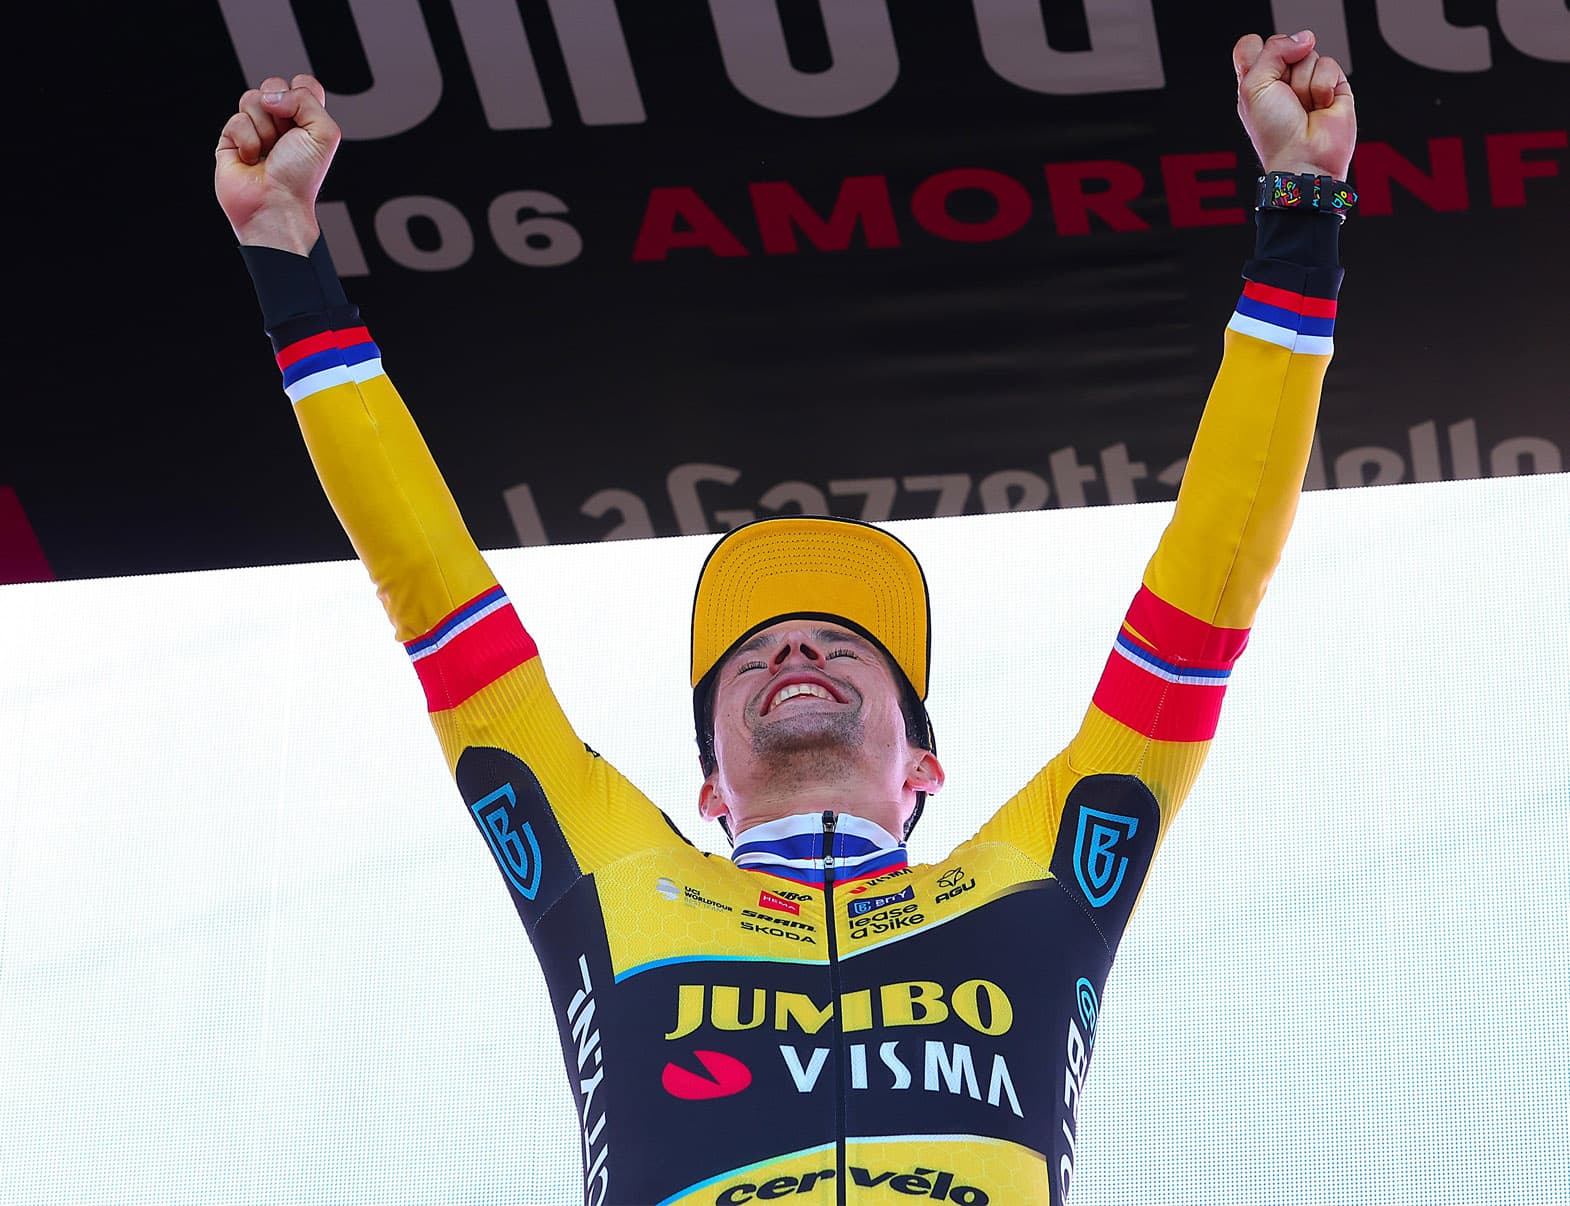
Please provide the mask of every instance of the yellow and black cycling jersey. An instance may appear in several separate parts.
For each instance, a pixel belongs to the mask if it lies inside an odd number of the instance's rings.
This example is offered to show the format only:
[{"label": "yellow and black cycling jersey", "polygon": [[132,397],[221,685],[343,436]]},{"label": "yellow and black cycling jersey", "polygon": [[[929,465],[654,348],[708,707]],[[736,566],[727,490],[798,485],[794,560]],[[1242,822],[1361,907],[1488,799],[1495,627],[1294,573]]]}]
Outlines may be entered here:
[{"label": "yellow and black cycling jersey", "polygon": [[551,691],[538,651],[470,537],[372,341],[323,261],[246,249],[285,382],[323,484],[411,657],[457,788],[490,850],[545,972],[579,1113],[588,1204],[894,1203],[910,1196],[965,1205],[1064,1201],[1073,1170],[1078,1103],[1096,1038],[1099,995],[1159,843],[1196,776],[1215,728],[1223,693],[1290,525],[1308,458],[1341,278],[1326,217],[1266,213],[1174,513],[1130,606],[1079,732],[970,839],[937,863],[911,866],[898,839],[855,815],[857,803],[744,831],[732,861],[697,851],[651,801],[577,737]]}]

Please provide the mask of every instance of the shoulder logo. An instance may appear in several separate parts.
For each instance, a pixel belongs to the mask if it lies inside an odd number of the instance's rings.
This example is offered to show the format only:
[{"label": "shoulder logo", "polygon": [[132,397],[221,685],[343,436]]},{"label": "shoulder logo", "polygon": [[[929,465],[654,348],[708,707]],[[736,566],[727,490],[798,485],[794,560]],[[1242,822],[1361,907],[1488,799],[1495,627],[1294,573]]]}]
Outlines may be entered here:
[{"label": "shoulder logo", "polygon": [[1073,866],[1076,879],[1092,907],[1101,908],[1114,898],[1123,883],[1128,863],[1127,857],[1117,853],[1119,843],[1134,836],[1139,826],[1138,818],[1082,806],[1079,811],[1073,858]]},{"label": "shoulder logo", "polygon": [[470,806],[495,858],[512,887],[527,900],[534,900],[539,890],[541,874],[541,851],[531,824],[526,821],[519,829],[512,826],[512,812],[517,803],[515,791],[509,782]]},{"label": "shoulder logo", "polygon": [[964,875],[962,866],[956,866],[947,870],[938,878],[937,883],[944,888],[953,888],[963,881]]}]

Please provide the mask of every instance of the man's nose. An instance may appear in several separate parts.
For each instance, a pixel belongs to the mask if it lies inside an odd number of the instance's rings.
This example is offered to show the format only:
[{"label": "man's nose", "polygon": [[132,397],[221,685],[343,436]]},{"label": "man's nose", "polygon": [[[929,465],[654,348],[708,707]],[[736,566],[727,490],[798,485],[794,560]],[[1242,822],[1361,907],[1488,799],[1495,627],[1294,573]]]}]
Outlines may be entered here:
[{"label": "man's nose", "polygon": [[799,651],[803,659],[811,663],[822,663],[823,658],[820,652],[804,638],[788,638],[782,642],[772,661],[772,669],[778,671],[788,662],[794,650]]}]

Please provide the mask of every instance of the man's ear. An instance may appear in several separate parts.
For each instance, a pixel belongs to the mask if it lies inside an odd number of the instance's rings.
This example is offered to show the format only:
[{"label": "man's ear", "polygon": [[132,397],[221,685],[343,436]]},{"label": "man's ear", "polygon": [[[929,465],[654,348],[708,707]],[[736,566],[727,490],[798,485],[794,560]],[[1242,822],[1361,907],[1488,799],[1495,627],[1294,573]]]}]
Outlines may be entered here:
[{"label": "man's ear", "polygon": [[700,789],[698,807],[701,818],[710,821],[729,817],[730,809],[721,791],[718,780],[718,770],[705,779]]},{"label": "man's ear", "polygon": [[945,780],[945,775],[937,756],[930,751],[916,750],[919,756],[907,776],[905,786],[909,790],[933,795],[940,790]]}]

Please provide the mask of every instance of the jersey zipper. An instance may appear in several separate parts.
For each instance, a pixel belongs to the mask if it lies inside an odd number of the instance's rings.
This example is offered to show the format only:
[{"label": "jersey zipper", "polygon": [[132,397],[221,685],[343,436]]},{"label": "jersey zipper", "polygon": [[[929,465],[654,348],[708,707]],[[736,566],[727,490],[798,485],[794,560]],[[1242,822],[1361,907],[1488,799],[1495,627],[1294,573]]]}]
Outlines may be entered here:
[{"label": "jersey zipper", "polygon": [[839,1206],[847,1206],[846,1169],[846,1143],[847,1137],[844,1035],[841,1002],[841,989],[837,950],[837,932],[834,902],[834,888],[836,872],[832,843],[838,818],[832,810],[825,810],[822,816],[824,843],[825,928],[827,934],[831,991],[831,999],[834,1003],[834,1048],[831,1060],[834,1070],[836,1166],[836,1200]]}]

